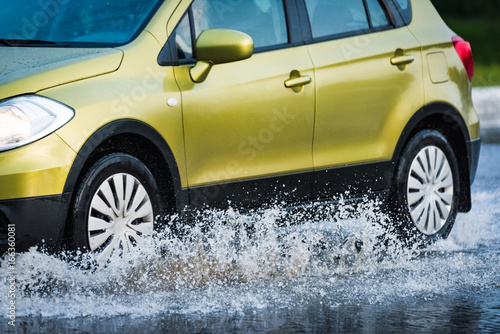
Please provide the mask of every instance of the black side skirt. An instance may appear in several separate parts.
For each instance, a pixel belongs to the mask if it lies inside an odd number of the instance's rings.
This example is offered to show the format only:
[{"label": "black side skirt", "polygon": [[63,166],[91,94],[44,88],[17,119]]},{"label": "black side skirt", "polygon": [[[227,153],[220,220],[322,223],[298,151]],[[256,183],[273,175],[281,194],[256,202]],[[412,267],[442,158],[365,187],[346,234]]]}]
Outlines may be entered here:
[{"label": "black side skirt", "polygon": [[341,195],[345,198],[360,198],[365,194],[384,192],[390,189],[395,166],[389,161],[378,163],[363,164],[346,167],[340,167],[304,173],[266,178],[225,183],[186,189],[190,200],[190,209],[216,208],[221,209],[226,209],[230,207],[241,209],[249,209],[272,205],[294,206],[301,203],[317,201],[322,202],[328,202]]}]

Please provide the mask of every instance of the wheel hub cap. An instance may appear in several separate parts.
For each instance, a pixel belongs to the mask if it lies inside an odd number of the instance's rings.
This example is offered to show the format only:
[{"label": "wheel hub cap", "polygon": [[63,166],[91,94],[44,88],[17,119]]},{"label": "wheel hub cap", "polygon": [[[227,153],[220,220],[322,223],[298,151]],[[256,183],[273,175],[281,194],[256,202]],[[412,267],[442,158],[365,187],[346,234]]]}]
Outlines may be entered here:
[{"label": "wheel hub cap", "polygon": [[421,150],[414,159],[410,168],[408,179],[407,196],[408,206],[412,220],[415,224],[419,231],[427,235],[432,235],[440,231],[445,224],[450,214],[453,198],[454,188],[452,171],[447,158],[443,151],[435,146],[428,146]]},{"label": "wheel hub cap", "polygon": [[142,240],[150,238],[153,232],[154,215],[151,201],[145,188],[135,177],[129,174],[121,173],[112,176],[102,183],[92,198],[88,220],[88,238],[91,251],[96,252],[98,262],[105,262],[117,251],[121,254],[125,253]]}]

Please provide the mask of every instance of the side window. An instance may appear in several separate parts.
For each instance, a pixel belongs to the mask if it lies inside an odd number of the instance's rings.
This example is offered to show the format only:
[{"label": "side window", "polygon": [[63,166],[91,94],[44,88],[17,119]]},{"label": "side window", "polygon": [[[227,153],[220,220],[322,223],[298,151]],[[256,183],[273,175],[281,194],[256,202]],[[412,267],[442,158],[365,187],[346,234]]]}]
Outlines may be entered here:
[{"label": "side window", "polygon": [[357,31],[369,29],[369,25],[365,7],[363,0],[305,0],[306,6],[311,23],[311,27],[313,38],[319,38],[332,35],[344,34]]},{"label": "side window", "polygon": [[366,0],[367,5],[370,15],[372,27],[375,28],[385,27],[390,25],[390,22],[386,12],[380,3],[380,0]]},{"label": "side window", "polygon": [[177,51],[177,55],[179,59],[188,59],[193,58],[193,47],[191,27],[191,16],[188,12],[183,18],[178,25],[175,31],[175,42]]},{"label": "side window", "polygon": [[204,0],[195,0],[189,10],[176,28],[176,43],[179,59],[185,59],[192,58],[193,54],[193,42],[199,35],[203,31],[207,29],[220,28],[232,29],[244,32],[248,34],[253,38],[255,49],[275,46],[288,43],[288,36],[285,15],[284,5],[282,0],[220,0],[216,1]]},{"label": "side window", "polygon": [[393,0],[396,5],[402,16],[404,21],[407,25],[411,23],[412,17],[412,12],[411,1],[409,0]]}]

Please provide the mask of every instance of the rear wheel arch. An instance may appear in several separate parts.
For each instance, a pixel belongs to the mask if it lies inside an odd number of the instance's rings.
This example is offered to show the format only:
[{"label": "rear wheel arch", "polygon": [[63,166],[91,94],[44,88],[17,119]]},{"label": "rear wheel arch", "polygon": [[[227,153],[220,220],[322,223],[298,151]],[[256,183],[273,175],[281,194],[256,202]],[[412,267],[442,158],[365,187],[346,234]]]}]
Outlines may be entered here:
[{"label": "rear wheel arch", "polygon": [[[467,212],[471,210],[470,179],[470,170],[469,159],[462,159],[459,157],[468,157],[469,155],[467,144],[470,138],[467,126],[463,118],[456,108],[446,103],[439,102],[427,105],[418,110],[407,124],[402,133],[396,146],[392,160],[397,167],[402,153],[409,142],[416,134],[424,130],[435,130],[441,133],[450,144],[458,161],[461,184],[461,191],[459,197],[459,201],[458,212]],[[391,186],[394,190],[395,179],[393,179]]]},{"label": "rear wheel arch", "polygon": [[389,212],[394,221],[394,225],[388,228],[394,228],[394,232],[410,245],[431,243],[440,238],[446,238],[450,232],[454,224],[460,203],[459,199],[461,186],[458,160],[449,142],[441,132],[433,129],[426,129],[418,132],[410,140],[403,152],[395,173],[396,182],[390,197]]}]

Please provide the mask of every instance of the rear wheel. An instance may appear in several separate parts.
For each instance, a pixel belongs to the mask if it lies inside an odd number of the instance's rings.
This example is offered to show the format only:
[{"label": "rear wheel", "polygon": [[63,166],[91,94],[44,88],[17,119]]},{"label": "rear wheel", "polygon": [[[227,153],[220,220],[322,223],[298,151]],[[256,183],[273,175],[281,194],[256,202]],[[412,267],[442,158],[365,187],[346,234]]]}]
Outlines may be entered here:
[{"label": "rear wheel", "polygon": [[411,139],[403,153],[396,172],[396,180],[391,201],[392,211],[396,220],[397,232],[408,242],[428,243],[448,236],[454,224],[458,210],[458,201],[460,190],[460,183],[458,163],[452,148],[444,136],[439,132],[432,130],[425,130],[420,132]]},{"label": "rear wheel", "polygon": [[146,166],[141,161],[134,157],[123,153],[115,153],[102,158],[92,165],[83,179],[75,197],[71,222],[72,230],[72,238],[75,248],[92,252],[96,254],[97,263],[106,263],[113,254],[126,255],[132,248],[152,239],[154,228],[155,220],[161,211],[161,203],[158,187],[152,174]]}]

